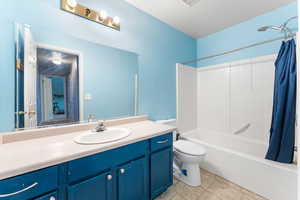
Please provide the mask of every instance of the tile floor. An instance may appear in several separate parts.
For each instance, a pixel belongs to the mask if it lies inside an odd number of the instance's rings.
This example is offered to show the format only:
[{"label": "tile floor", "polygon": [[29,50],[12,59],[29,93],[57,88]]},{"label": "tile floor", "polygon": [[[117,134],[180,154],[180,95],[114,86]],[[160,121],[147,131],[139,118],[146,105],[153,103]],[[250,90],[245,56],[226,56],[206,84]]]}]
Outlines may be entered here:
[{"label": "tile floor", "polygon": [[174,180],[174,185],[171,187],[164,193],[155,200],[268,200],[264,198],[243,188],[224,179],[205,170],[201,169],[202,175],[202,185],[199,187],[191,187],[175,179]]}]

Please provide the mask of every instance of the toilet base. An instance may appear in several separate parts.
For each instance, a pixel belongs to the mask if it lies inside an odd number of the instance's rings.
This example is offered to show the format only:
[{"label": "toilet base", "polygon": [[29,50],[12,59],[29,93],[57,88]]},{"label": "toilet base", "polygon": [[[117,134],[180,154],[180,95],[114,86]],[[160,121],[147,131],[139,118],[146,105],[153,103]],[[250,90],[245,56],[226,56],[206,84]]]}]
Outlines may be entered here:
[{"label": "toilet base", "polygon": [[174,176],[181,181],[187,184],[188,185],[195,187],[197,187],[201,185],[201,178],[200,169],[198,164],[183,164],[181,168],[181,170],[183,170],[187,173],[174,173]]}]

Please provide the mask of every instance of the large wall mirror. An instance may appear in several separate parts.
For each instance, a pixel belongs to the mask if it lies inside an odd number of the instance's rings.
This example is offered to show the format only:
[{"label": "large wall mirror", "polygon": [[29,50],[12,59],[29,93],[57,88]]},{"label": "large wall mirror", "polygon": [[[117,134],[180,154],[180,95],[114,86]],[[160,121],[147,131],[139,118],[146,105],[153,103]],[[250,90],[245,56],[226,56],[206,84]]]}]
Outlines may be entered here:
[{"label": "large wall mirror", "polygon": [[100,119],[105,120],[136,115],[138,111],[138,55],[134,53],[102,45],[57,32],[53,32],[45,30],[37,29],[28,25],[20,24],[15,24],[16,46],[15,89],[15,130],[29,129],[39,127],[44,127],[91,121]]}]

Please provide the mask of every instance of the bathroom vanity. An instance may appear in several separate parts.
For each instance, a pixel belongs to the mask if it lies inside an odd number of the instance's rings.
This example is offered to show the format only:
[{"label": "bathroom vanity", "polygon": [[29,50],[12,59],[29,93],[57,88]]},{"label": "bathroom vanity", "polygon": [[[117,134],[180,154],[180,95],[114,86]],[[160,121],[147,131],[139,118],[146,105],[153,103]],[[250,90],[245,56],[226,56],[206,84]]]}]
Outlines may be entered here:
[{"label": "bathroom vanity", "polygon": [[[130,136],[116,142],[94,145],[83,145],[77,144],[71,139],[80,134],[80,132],[71,133],[60,135],[0,145],[0,161],[5,164],[0,167],[0,200],[28,200],[30,199],[41,200],[144,200],[153,199],[167,189],[172,183],[173,135],[174,128],[169,126],[158,124],[147,120],[134,123],[121,125],[121,127],[129,128],[132,132]],[[4,155],[4,149],[8,152]],[[32,145],[37,145],[33,148],[32,149]],[[18,146],[20,147],[14,150]]]},{"label": "bathroom vanity", "polygon": [[[91,41],[78,38],[62,32],[42,29],[34,25],[7,22],[9,26],[14,27],[14,36],[15,40],[10,43],[16,47],[14,63],[15,76],[10,76],[11,80],[16,80],[15,97],[8,100],[13,104],[4,106],[11,107],[15,106],[15,110],[4,117],[0,127],[0,200],[146,200],[153,199],[169,187],[172,183],[172,133],[176,128],[149,121],[146,116],[138,116],[139,66],[137,53],[108,46]],[[107,120],[107,129],[94,122],[97,120]],[[122,119],[110,120],[122,117],[127,117]],[[102,132],[94,134],[93,130]]]}]

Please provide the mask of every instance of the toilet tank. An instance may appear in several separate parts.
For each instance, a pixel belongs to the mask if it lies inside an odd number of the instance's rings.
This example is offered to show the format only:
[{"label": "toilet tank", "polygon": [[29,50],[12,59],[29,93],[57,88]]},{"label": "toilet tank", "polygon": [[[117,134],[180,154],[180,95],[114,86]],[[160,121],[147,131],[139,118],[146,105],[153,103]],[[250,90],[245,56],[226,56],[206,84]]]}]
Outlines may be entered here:
[{"label": "toilet tank", "polygon": [[[164,124],[171,126],[177,127],[177,120],[175,119],[168,119],[166,120],[160,120],[156,121],[157,123]],[[173,139],[175,142],[176,138],[176,133],[178,132],[174,131],[173,134]]]},{"label": "toilet tank", "polygon": [[155,122],[159,123],[164,124],[172,126],[175,126],[175,128],[177,124],[176,121],[177,123],[176,119],[169,119],[165,120],[159,120]]}]

